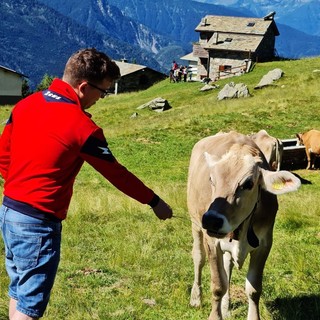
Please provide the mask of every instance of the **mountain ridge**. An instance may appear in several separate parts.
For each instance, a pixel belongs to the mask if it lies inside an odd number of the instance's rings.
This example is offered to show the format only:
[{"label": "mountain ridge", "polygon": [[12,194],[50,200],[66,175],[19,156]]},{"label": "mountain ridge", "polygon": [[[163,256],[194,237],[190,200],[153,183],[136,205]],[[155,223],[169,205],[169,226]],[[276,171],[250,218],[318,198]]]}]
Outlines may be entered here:
[{"label": "mountain ridge", "polygon": [[[192,43],[199,40],[195,28],[203,16],[207,14],[219,15],[253,16],[246,8],[241,10],[229,9],[220,5],[211,5],[189,0],[164,0],[160,3],[153,0],[92,0],[84,1],[68,0],[3,0],[0,4],[0,17],[2,24],[0,31],[0,64],[28,76],[32,87],[38,84],[45,73],[56,76],[61,76],[65,62],[70,54],[83,47],[94,47],[107,53],[112,59],[119,60],[124,58],[131,62],[145,65],[158,71],[167,73],[172,61],[192,51]],[[306,56],[320,55],[320,37],[308,35],[292,28],[277,23],[281,34],[276,40],[276,48],[280,56],[294,59]]]}]

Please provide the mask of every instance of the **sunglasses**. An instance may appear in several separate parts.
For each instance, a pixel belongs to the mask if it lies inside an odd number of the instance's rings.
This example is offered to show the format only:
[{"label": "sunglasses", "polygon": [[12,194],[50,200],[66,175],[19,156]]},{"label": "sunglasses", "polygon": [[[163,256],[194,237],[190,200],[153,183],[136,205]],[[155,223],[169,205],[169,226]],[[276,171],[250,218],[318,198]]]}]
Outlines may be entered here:
[{"label": "sunglasses", "polygon": [[89,82],[87,82],[88,84],[89,85],[94,88],[100,91],[101,92],[100,96],[102,97],[100,98],[103,98],[111,94],[111,92],[107,90],[104,90]]}]

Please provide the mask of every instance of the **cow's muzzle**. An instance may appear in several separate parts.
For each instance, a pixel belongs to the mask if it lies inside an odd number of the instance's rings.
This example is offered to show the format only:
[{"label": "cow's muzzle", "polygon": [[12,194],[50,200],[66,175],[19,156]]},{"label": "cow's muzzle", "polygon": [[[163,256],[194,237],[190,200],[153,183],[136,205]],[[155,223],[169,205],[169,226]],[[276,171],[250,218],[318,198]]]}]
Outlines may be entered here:
[{"label": "cow's muzzle", "polygon": [[215,211],[209,210],[202,217],[202,227],[207,230],[207,234],[210,236],[218,238],[224,238],[227,234],[229,231],[226,230],[226,218],[220,214],[216,213]]}]

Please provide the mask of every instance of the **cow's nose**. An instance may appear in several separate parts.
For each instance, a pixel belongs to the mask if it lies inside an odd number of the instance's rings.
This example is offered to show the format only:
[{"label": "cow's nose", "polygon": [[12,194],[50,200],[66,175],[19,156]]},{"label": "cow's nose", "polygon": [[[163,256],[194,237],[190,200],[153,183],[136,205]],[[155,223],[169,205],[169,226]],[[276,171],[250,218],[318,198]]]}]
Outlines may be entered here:
[{"label": "cow's nose", "polygon": [[202,224],[203,228],[209,231],[216,232],[220,230],[222,228],[224,221],[221,217],[217,216],[213,211],[208,211],[203,215],[202,220]]}]

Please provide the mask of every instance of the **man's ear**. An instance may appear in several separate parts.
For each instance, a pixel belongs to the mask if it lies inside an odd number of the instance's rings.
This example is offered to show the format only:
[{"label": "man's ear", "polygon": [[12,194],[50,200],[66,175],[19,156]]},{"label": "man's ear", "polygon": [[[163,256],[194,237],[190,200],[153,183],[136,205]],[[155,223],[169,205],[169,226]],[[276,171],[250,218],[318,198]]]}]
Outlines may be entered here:
[{"label": "man's ear", "polygon": [[88,83],[84,81],[82,82],[75,87],[77,88],[74,88],[75,92],[78,94],[79,98],[82,98],[85,94],[86,88],[87,90]]}]

